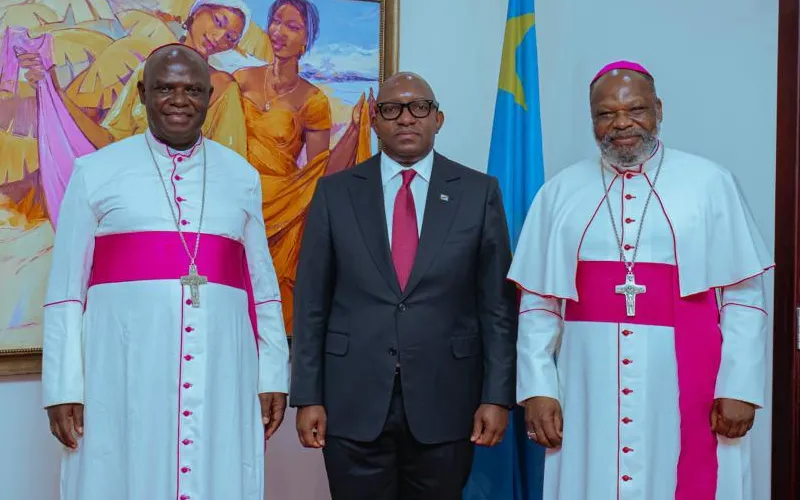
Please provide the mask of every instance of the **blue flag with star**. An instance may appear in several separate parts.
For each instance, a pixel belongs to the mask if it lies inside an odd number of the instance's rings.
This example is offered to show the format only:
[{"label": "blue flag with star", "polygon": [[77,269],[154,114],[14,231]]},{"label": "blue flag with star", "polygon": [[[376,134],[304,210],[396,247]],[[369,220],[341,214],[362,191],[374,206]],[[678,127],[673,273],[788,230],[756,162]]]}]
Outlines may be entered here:
[{"label": "blue flag with star", "polygon": [[[537,191],[544,182],[539,93],[538,63],[535,27],[534,0],[509,0],[508,10],[489,158],[488,173],[498,178],[501,190],[513,248],[516,246],[527,212]],[[510,413],[510,421],[503,440],[493,448],[477,447],[471,474],[463,493],[463,500],[541,500],[544,463],[544,449],[527,439],[523,408],[517,408]]]}]

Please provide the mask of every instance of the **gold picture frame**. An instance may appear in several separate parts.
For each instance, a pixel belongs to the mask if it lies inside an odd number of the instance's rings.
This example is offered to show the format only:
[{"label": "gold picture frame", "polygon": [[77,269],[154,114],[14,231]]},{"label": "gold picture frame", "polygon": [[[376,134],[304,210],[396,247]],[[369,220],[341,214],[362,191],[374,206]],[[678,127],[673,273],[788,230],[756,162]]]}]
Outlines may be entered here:
[{"label": "gold picture frame", "polygon": [[[356,0],[361,1],[380,3],[380,65],[379,84],[382,84],[385,79],[398,71],[399,59],[399,44],[400,0]],[[0,377],[34,374],[40,374],[42,363],[42,348],[27,348],[25,349],[0,349]],[[382,147],[379,142],[378,148]]]}]

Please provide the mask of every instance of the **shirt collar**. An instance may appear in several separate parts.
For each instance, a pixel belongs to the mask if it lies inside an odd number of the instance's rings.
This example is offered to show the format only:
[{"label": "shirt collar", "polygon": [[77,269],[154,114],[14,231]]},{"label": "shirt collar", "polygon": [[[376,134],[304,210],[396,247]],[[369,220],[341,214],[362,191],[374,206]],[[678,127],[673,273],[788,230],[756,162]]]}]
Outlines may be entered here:
[{"label": "shirt collar", "polygon": [[204,140],[202,134],[200,136],[194,145],[190,148],[184,151],[176,150],[168,146],[156,138],[148,127],[145,134],[147,142],[154,153],[158,156],[171,160],[177,158],[191,158],[197,155],[201,150],[200,146]]},{"label": "shirt collar", "polygon": [[384,153],[381,154],[381,174],[383,187],[396,176],[399,176],[404,169],[411,168],[417,172],[417,176],[422,178],[425,182],[430,182],[430,180],[433,164],[434,152],[432,149],[426,156],[416,163],[409,167],[404,167]]}]

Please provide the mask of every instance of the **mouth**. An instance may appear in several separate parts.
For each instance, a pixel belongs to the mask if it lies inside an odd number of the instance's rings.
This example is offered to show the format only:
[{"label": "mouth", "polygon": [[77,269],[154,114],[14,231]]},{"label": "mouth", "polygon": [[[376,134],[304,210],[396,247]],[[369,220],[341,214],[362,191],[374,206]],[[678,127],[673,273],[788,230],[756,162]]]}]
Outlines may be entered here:
[{"label": "mouth", "polygon": [[285,48],[286,44],[283,42],[274,39],[270,39],[271,44],[273,49],[273,51],[279,51]]},{"label": "mouth", "polygon": [[175,113],[171,114],[165,114],[165,121],[171,124],[181,125],[189,123],[191,120],[192,116],[188,114],[182,113]]},{"label": "mouth", "polygon": [[641,140],[641,137],[637,135],[638,136],[633,136],[619,137],[613,138],[612,141],[615,144],[625,146],[629,146],[633,145],[637,143]]},{"label": "mouth", "polygon": [[396,132],[395,137],[401,139],[407,139],[419,136],[419,134],[415,132],[411,131],[401,131],[397,133]]},{"label": "mouth", "polygon": [[216,44],[213,43],[208,37],[204,35],[203,38],[203,47],[205,48],[208,53],[214,52],[216,49]]}]

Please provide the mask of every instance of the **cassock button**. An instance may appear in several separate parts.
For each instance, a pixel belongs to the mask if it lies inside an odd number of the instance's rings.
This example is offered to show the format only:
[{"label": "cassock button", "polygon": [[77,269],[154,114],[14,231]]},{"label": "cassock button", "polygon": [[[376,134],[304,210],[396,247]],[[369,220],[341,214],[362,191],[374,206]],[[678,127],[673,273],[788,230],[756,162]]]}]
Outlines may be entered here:
[{"label": "cassock button", "polygon": [[191,472],[191,469],[188,467],[182,467],[181,470],[181,472],[185,474]]},{"label": "cassock button", "polygon": [[627,425],[633,422],[633,420],[627,417],[625,417],[621,420],[622,422],[623,423]]},{"label": "cassock button", "polygon": [[190,361],[195,358],[192,355],[188,354],[184,356],[184,358],[186,361]]},{"label": "cassock button", "polygon": [[629,330],[623,330],[622,333],[624,336],[628,336],[632,334],[633,332]]},{"label": "cassock button", "polygon": [[632,245],[628,244],[627,243],[624,247],[624,249],[629,251],[630,250],[634,248]]},{"label": "cassock button", "polygon": [[631,173],[627,173],[626,176],[627,179],[629,179],[633,178],[633,174]]},{"label": "cassock button", "polygon": [[632,393],[634,391],[628,388],[624,388],[622,391],[622,392],[624,395],[628,395]]},{"label": "cassock button", "polygon": [[188,383],[184,383],[183,386],[186,390],[187,389],[192,387],[192,384],[187,382]]},{"label": "cassock button", "polygon": [[180,500],[190,500],[190,496],[186,495],[182,495],[178,498],[180,498]]},{"label": "cassock button", "polygon": [[188,306],[192,304],[192,300],[191,299],[187,299],[185,302],[186,305]]},{"label": "cassock button", "polygon": [[623,359],[622,362],[624,365],[628,365],[632,363],[632,360],[625,358],[627,359]]},{"label": "cassock button", "polygon": [[625,221],[625,223],[630,224],[634,222],[635,222],[635,220],[631,218],[626,218]]},{"label": "cassock button", "polygon": [[184,416],[187,417],[192,415],[192,412],[188,410],[185,410],[183,413]]},{"label": "cassock button", "polygon": [[627,454],[633,451],[633,449],[628,447],[623,447],[622,452],[623,450],[623,453]]},{"label": "cassock button", "polygon": [[193,443],[193,441],[188,439],[184,439],[182,442],[183,445],[188,445]]},{"label": "cassock button", "polygon": [[179,175],[175,175],[174,178],[177,182],[178,181],[182,180],[182,177]]},{"label": "cassock button", "polygon": [[626,194],[625,196],[626,200],[630,200],[634,198],[635,198],[635,196],[631,194]]},{"label": "cassock button", "polygon": [[189,224],[189,222],[188,221],[184,219],[185,220],[181,220],[181,224],[185,226]]},{"label": "cassock button", "polygon": [[625,475],[621,477],[624,482],[628,482],[632,480],[633,478],[627,475]]},{"label": "cassock button", "polygon": [[178,202],[183,202],[184,200],[184,198],[182,197],[177,197],[176,200]]},{"label": "cassock button", "polygon": [[182,162],[183,161],[183,157],[180,157],[180,155],[177,159],[178,162]]},{"label": "cassock button", "polygon": [[192,332],[194,330],[191,326],[187,326],[185,329],[186,332]]}]

